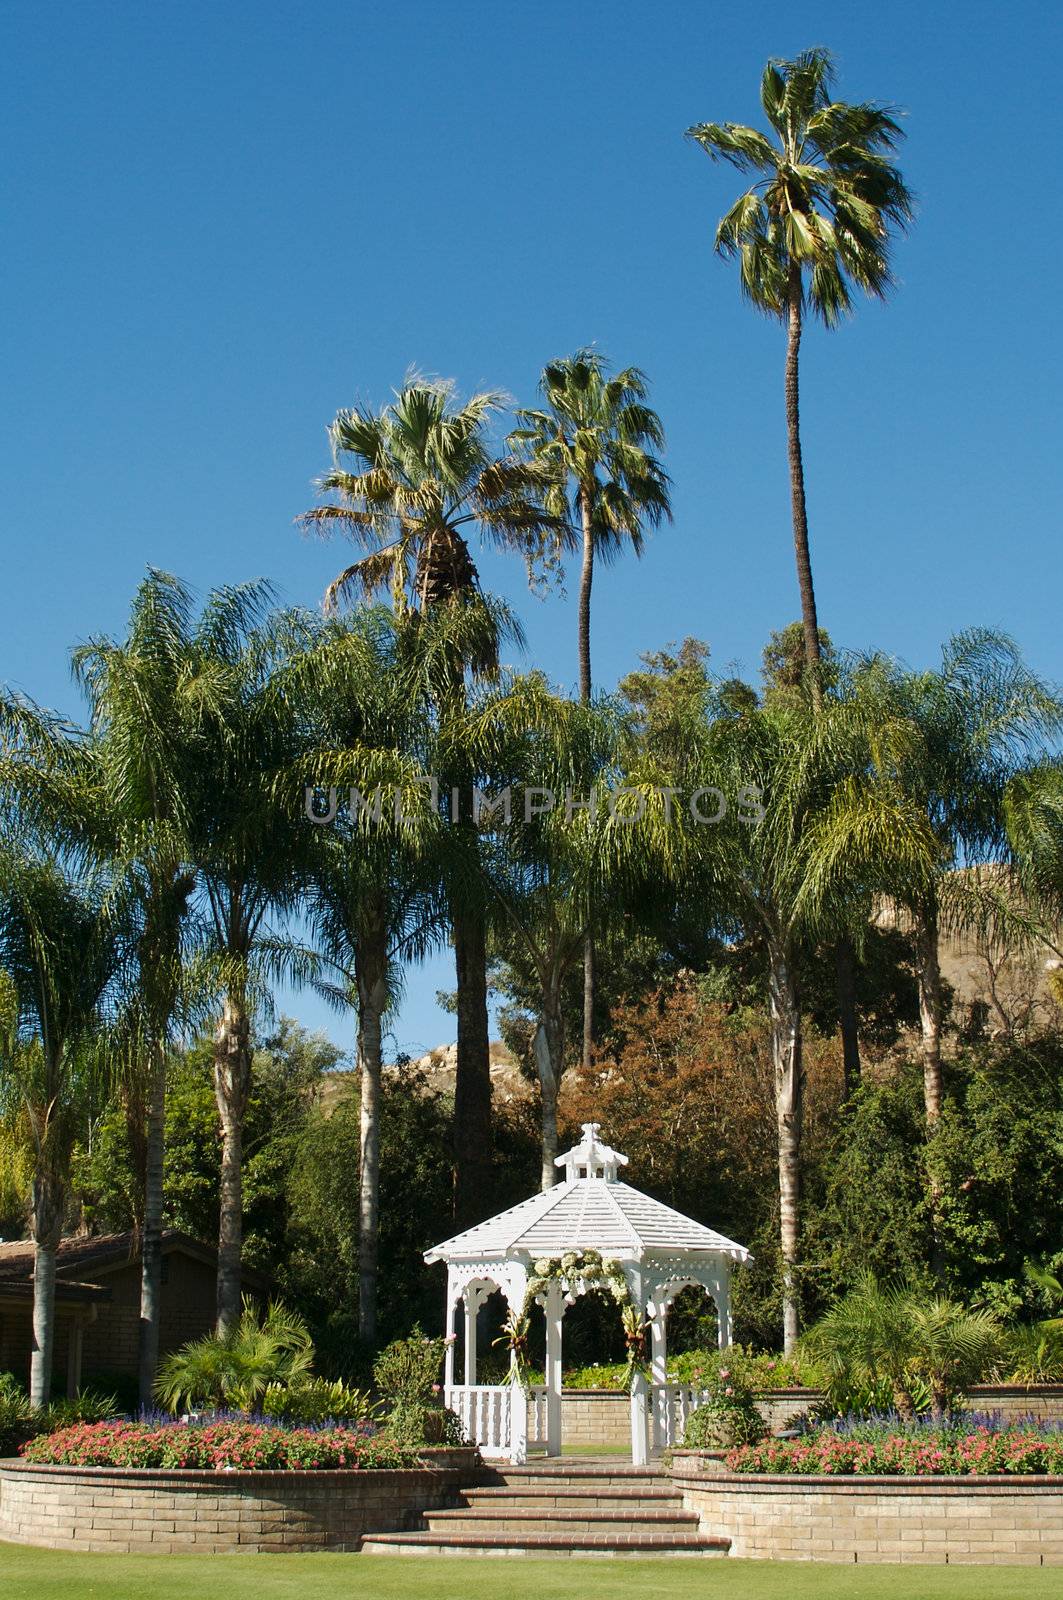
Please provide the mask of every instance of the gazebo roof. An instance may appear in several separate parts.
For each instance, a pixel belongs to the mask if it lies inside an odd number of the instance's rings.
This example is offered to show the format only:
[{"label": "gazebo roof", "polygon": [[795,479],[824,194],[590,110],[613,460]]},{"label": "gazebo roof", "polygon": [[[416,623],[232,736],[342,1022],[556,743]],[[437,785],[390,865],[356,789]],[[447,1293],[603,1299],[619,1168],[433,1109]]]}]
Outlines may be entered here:
[{"label": "gazebo roof", "polygon": [[567,1251],[597,1250],[604,1257],[637,1261],[662,1255],[725,1256],[734,1262],[750,1259],[746,1248],[617,1179],[617,1165],[626,1165],[627,1158],[597,1142],[598,1124],[583,1124],[583,1140],[556,1163],[567,1171],[564,1181],[426,1251],[425,1261],[528,1259],[559,1256]]}]

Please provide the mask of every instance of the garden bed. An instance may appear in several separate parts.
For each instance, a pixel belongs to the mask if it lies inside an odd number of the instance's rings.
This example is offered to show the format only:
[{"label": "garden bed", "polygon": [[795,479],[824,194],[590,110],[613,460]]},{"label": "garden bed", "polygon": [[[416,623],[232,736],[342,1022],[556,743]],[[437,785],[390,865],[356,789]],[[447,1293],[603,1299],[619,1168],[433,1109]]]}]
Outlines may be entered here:
[{"label": "garden bed", "polygon": [[480,1471],[475,1449],[431,1449],[432,1464],[370,1469],[208,1470],[56,1465],[17,1460],[0,1461],[0,1539],[24,1544],[94,1551],[216,1554],[237,1551],[354,1551],[367,1533],[401,1530],[422,1509],[444,1507],[455,1500],[459,1486],[476,1481]]}]

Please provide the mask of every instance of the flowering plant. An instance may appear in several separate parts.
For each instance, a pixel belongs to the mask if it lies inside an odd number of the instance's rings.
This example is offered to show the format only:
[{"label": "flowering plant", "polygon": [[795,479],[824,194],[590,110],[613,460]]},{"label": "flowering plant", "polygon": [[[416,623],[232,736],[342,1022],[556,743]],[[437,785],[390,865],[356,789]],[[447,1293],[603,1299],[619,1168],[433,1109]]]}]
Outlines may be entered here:
[{"label": "flowering plant", "polygon": [[798,1439],[774,1439],[733,1449],[727,1456],[728,1468],[733,1472],[808,1475],[977,1476],[1001,1474],[1063,1474],[1063,1433],[1054,1428],[1025,1424],[997,1427],[968,1425],[904,1429],[867,1425],[847,1430],[825,1429]]},{"label": "flowering plant", "polygon": [[559,1257],[539,1258],[533,1263],[533,1275],[529,1278],[522,1312],[507,1323],[505,1337],[510,1349],[517,1352],[519,1365],[521,1358],[519,1339],[526,1343],[528,1314],[533,1303],[555,1281],[567,1292],[602,1292],[609,1295],[620,1310],[624,1329],[627,1357],[624,1373],[624,1387],[630,1387],[635,1375],[647,1371],[645,1329],[640,1311],[633,1298],[621,1263],[613,1258],[603,1258],[596,1249],[569,1251]]},{"label": "flowering plant", "polygon": [[39,1464],[205,1470],[362,1470],[400,1467],[409,1464],[413,1454],[365,1427],[287,1428],[247,1421],[165,1422],[120,1421],[77,1425],[31,1440],[21,1451],[26,1460]]},{"label": "flowering plant", "polygon": [[722,1363],[701,1375],[698,1405],[688,1418],[682,1444],[689,1448],[719,1448],[752,1444],[764,1436],[766,1429],[755,1403],[752,1388],[739,1372]]}]

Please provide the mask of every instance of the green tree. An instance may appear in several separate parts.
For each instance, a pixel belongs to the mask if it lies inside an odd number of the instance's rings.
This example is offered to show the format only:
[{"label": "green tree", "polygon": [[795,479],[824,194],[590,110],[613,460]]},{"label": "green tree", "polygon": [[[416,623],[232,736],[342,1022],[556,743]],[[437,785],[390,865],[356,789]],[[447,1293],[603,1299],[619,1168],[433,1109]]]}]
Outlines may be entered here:
[{"label": "green tree", "polygon": [[739,260],[742,291],[759,310],[783,320],[787,327],[785,394],[794,543],[801,602],[805,654],[813,698],[821,697],[821,648],[810,554],[799,410],[799,357],[805,309],[809,309],[831,328],[851,309],[854,289],[882,299],[891,287],[890,229],[906,227],[912,215],[912,198],[890,156],[902,136],[895,113],[872,102],[852,104],[833,99],[833,61],[827,50],[816,48],[787,61],[770,60],[761,79],[760,102],[774,137],[737,123],[701,123],[686,132],[712,158],[754,175],[754,182],[722,218],[716,230],[716,251]]},{"label": "green tree", "polygon": [[133,938],[129,902],[104,882],[72,880],[57,863],[24,837],[3,840],[0,862],[0,968],[6,976],[5,1037],[0,1070],[4,1092],[20,1105],[32,1144],[31,1230],[35,1248],[30,1398],[35,1407],[49,1403],[55,1331],[56,1252],[62,1233],[68,1195],[69,1162],[75,1134],[75,1111],[81,1082],[106,1070],[98,1049],[108,996],[119,977]]},{"label": "green tree", "polygon": [[[465,534],[471,527],[503,548],[517,548],[533,559],[556,524],[542,504],[544,476],[534,464],[492,453],[488,428],[502,406],[502,396],[485,391],[460,404],[451,383],[412,378],[378,414],[361,407],[339,411],[329,430],[335,466],[320,479],[319,490],[331,499],[302,516],[303,528],[322,533],[343,532],[368,551],[336,578],[325,593],[326,608],[388,588],[396,615],[419,611],[426,619],[443,608],[458,614],[445,631],[446,646],[434,661],[433,676],[442,716],[461,719],[466,671],[490,675],[497,667],[497,633],[474,625],[464,650],[456,646],[465,626],[461,611],[471,611],[476,624],[479,579]],[[457,984],[457,1081],[454,1119],[456,1216],[464,1223],[483,1215],[491,1161],[491,1096],[486,967],[487,949],[486,907],[478,891],[475,831],[467,814],[472,796],[460,762],[456,771],[438,773],[444,793],[457,788],[467,811],[455,819],[465,838],[465,865],[452,873],[449,886]]]},{"label": "green tree", "polygon": [[[189,915],[195,879],[189,837],[189,804],[197,773],[185,698],[192,671],[192,602],[189,590],[172,576],[151,569],[135,595],[125,641],[96,638],[74,652],[73,668],[88,700],[91,743],[67,811],[81,813],[81,840],[95,854],[126,875],[142,906],[135,1003],[127,1015],[119,1054],[126,1060],[125,1090],[134,1130],[143,1130],[144,1201],[137,1214],[142,1240],[139,1375],[140,1404],[149,1407],[158,1355],[161,1291],[166,1068],[172,1033],[187,1000],[186,963]],[[223,596],[219,607],[240,604],[236,596]]]},{"label": "green tree", "polygon": [[307,836],[293,803],[291,777],[305,744],[286,690],[284,667],[314,637],[311,618],[271,614],[269,586],[254,583],[212,593],[194,630],[193,671],[186,692],[199,780],[189,810],[189,837],[204,893],[208,968],[224,995],[214,1041],[214,1083],[222,1136],[218,1261],[218,1328],[226,1334],[240,1317],[242,1226],[242,1136],[252,1079],[252,1017],[277,972],[294,971],[299,956],[268,922],[271,915],[283,915],[295,905],[304,870]]},{"label": "green tree", "polygon": [[[431,741],[427,708],[414,689],[402,658],[403,634],[411,624],[386,613],[360,611],[348,625],[333,624],[303,662],[298,681],[310,734],[310,759],[315,780],[337,804],[337,817],[319,833],[310,870],[308,912],[329,977],[318,985],[339,1006],[355,1005],[358,1021],[357,1055],[360,1107],[358,1332],[368,1348],[376,1343],[379,1212],[380,1114],[383,1020],[401,980],[402,963],[423,955],[442,930],[440,823],[423,764]],[[340,814],[336,798],[342,787],[357,797]]]},{"label": "green tree", "polygon": [[[615,559],[625,547],[641,555],[644,525],[654,526],[671,517],[669,480],[655,452],[664,448],[664,431],[658,415],[647,403],[648,388],[644,374],[632,366],[612,375],[606,358],[593,349],[582,349],[545,367],[539,385],[546,407],[517,411],[520,427],[511,433],[509,443],[548,475],[545,505],[554,516],[564,545],[581,544],[578,620],[579,698],[587,704],[592,696],[591,645],[591,602],[595,562]],[[595,972],[593,931],[589,926],[584,953],[583,1065],[590,1068],[594,1041]]]}]

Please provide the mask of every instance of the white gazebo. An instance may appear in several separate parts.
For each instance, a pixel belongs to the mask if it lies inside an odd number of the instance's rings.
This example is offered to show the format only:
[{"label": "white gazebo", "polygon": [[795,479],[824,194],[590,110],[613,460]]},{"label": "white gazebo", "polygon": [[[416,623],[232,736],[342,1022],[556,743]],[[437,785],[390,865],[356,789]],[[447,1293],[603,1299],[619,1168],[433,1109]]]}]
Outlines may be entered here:
[{"label": "white gazebo", "polygon": [[[579,1276],[578,1257],[589,1250],[620,1266],[632,1302],[648,1330],[650,1382],[636,1375],[631,1394],[632,1459],[638,1464],[679,1437],[687,1413],[699,1403],[698,1392],[667,1382],[667,1315],[675,1296],[686,1286],[700,1286],[715,1300],[720,1347],[731,1343],[730,1277],[733,1264],[750,1259],[747,1249],[622,1182],[617,1174],[628,1158],[598,1141],[599,1124],[587,1123],[580,1144],[556,1160],[565,1177],[558,1184],[430,1249],[424,1260],[447,1264],[446,1332],[451,1338],[446,1359],[445,1396],[483,1452],[523,1462],[530,1445],[544,1445],[548,1456],[561,1451],[562,1327],[565,1308],[592,1287]],[[569,1276],[554,1267],[537,1299],[546,1317],[546,1383],[530,1391],[532,1407],[514,1366],[508,1385],[477,1385],[477,1314],[490,1293],[501,1291],[514,1317],[523,1311],[530,1278],[542,1276],[541,1263],[557,1264],[570,1254],[578,1259]],[[464,1383],[455,1383],[453,1338],[458,1304],[464,1308],[465,1362]]]}]

